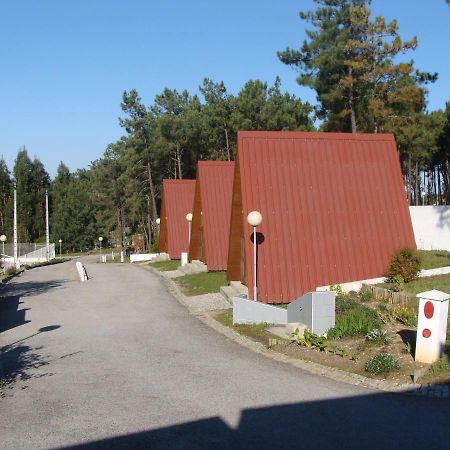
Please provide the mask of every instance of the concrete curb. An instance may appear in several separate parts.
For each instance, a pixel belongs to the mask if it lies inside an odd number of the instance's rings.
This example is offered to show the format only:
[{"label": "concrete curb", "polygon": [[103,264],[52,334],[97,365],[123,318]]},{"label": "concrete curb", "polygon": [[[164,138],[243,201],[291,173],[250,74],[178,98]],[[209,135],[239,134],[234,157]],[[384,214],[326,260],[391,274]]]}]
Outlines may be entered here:
[{"label": "concrete curb", "polygon": [[212,317],[212,312],[197,313],[192,311],[183,294],[177,284],[171,279],[165,276],[163,272],[158,271],[150,266],[141,266],[150,271],[161,278],[170,293],[184,306],[204,324],[235,342],[250,350],[265,356],[273,360],[287,364],[308,372],[312,374],[326,377],[335,381],[385,392],[440,398],[450,398],[450,386],[440,385],[424,385],[415,383],[407,384],[399,384],[385,380],[377,380],[331,367],[322,365],[314,362],[292,358],[277,352],[269,349],[262,344],[242,335],[230,328],[221,324]]}]

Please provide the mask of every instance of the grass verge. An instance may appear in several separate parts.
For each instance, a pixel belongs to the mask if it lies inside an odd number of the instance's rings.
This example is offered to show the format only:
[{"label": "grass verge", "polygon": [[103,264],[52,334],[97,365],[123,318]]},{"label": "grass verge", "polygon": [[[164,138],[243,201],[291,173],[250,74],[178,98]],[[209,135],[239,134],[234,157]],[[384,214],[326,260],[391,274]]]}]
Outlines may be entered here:
[{"label": "grass verge", "polygon": [[178,260],[167,260],[165,261],[161,261],[150,263],[148,264],[152,267],[160,271],[169,271],[176,270],[180,265],[180,261]]},{"label": "grass verge", "polygon": [[437,250],[425,251],[422,250],[418,251],[421,262],[422,269],[432,269],[441,267],[450,266],[450,252],[442,250]]},{"label": "grass verge", "polygon": [[183,293],[188,296],[193,296],[219,292],[221,286],[227,285],[226,272],[200,272],[202,273],[190,274],[175,278],[174,281],[180,286]]},{"label": "grass verge", "polygon": [[214,319],[223,325],[231,328],[238,332],[239,334],[244,335],[264,344],[267,345],[268,336],[269,334],[266,330],[270,324],[264,322],[264,323],[253,325],[240,325],[242,324],[233,325],[233,315],[232,308],[223,312],[219,313],[214,316]]}]

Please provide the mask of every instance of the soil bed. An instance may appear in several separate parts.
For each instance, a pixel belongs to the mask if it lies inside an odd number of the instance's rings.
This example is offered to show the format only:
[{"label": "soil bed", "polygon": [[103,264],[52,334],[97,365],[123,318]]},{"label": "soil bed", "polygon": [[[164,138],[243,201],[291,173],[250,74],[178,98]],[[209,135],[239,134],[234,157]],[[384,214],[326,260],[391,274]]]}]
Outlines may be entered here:
[{"label": "soil bed", "polygon": [[[384,323],[383,329],[387,330],[390,340],[387,345],[369,346],[364,336],[357,336],[327,341],[330,347],[338,348],[344,355],[338,355],[297,344],[277,337],[267,331],[271,324],[247,325],[232,325],[232,310],[227,310],[216,313],[215,319],[221,323],[277,352],[293,358],[309,361],[375,379],[383,379],[402,384],[412,383],[414,371],[422,369],[425,365],[415,362],[413,356],[416,333],[415,328],[406,326],[395,321]],[[381,352],[387,352],[396,358],[400,364],[400,369],[392,370],[390,372],[377,375],[372,375],[365,370],[365,366],[368,360]],[[444,357],[441,361],[438,370],[431,371],[418,382],[450,384],[450,366]],[[449,345],[446,350],[449,352]]]}]

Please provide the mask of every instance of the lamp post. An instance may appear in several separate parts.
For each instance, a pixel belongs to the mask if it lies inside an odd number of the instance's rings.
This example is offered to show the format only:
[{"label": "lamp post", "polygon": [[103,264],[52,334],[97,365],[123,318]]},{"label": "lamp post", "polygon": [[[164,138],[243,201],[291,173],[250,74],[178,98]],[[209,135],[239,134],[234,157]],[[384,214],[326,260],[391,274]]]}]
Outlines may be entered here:
[{"label": "lamp post", "polygon": [[49,206],[48,191],[46,190],[45,194],[46,214],[46,249],[47,261],[51,260],[50,259],[50,248],[49,229]]},{"label": "lamp post", "polygon": [[253,295],[253,299],[256,303],[257,299],[257,250],[256,227],[262,223],[262,214],[258,211],[251,211],[247,216],[247,223],[253,227]]},{"label": "lamp post", "polygon": [[13,251],[14,265],[16,269],[20,269],[20,264],[18,256],[18,243],[17,220],[17,186],[16,182],[14,182],[13,209]]},{"label": "lamp post", "polygon": [[191,236],[192,220],[193,216],[192,213],[188,213],[186,216],[186,220],[188,221],[189,231],[189,245],[190,247]]},{"label": "lamp post", "polygon": [[62,239],[59,239],[59,249],[60,259],[61,257],[61,252],[62,254],[61,249]]},{"label": "lamp post", "polygon": [[155,222],[156,222],[157,234],[159,239],[160,225],[161,219],[159,218],[157,218]]},{"label": "lamp post", "polygon": [[2,252],[3,266],[4,268],[5,262],[5,242],[7,239],[6,235],[2,234],[0,237],[0,241],[2,242]]},{"label": "lamp post", "polygon": [[102,248],[102,246],[103,236],[102,238],[101,236],[98,238],[99,242],[100,252]]}]

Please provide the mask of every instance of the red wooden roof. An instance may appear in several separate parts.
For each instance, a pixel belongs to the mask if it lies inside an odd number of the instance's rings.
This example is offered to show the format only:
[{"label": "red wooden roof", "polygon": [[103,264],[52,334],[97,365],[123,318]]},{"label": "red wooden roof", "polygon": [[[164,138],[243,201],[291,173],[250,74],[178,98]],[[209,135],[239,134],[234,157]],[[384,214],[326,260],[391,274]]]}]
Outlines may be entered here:
[{"label": "red wooden roof", "polygon": [[192,228],[192,235],[189,259],[201,259],[207,266],[209,270],[226,270],[227,264],[229,233],[234,167],[234,162],[218,161],[200,161],[198,164]]},{"label": "red wooden roof", "polygon": [[[322,286],[383,276],[394,251],[403,246],[416,247],[394,137],[390,135],[289,132],[239,132],[238,137],[238,152],[235,170],[228,267],[228,280],[243,279],[249,288],[249,296],[253,296],[251,227],[247,224],[246,217],[251,210],[261,211],[263,220],[257,231],[263,234],[263,242],[258,245],[258,299],[264,302],[289,302],[306,292]],[[242,231],[244,254],[240,250],[240,235]]]},{"label": "red wooden roof", "polygon": [[195,184],[195,180],[172,180],[164,179],[163,186],[160,229],[159,251],[168,253],[171,259],[180,259],[182,252],[188,252],[189,248],[189,229],[186,217],[187,212],[192,214]]}]

